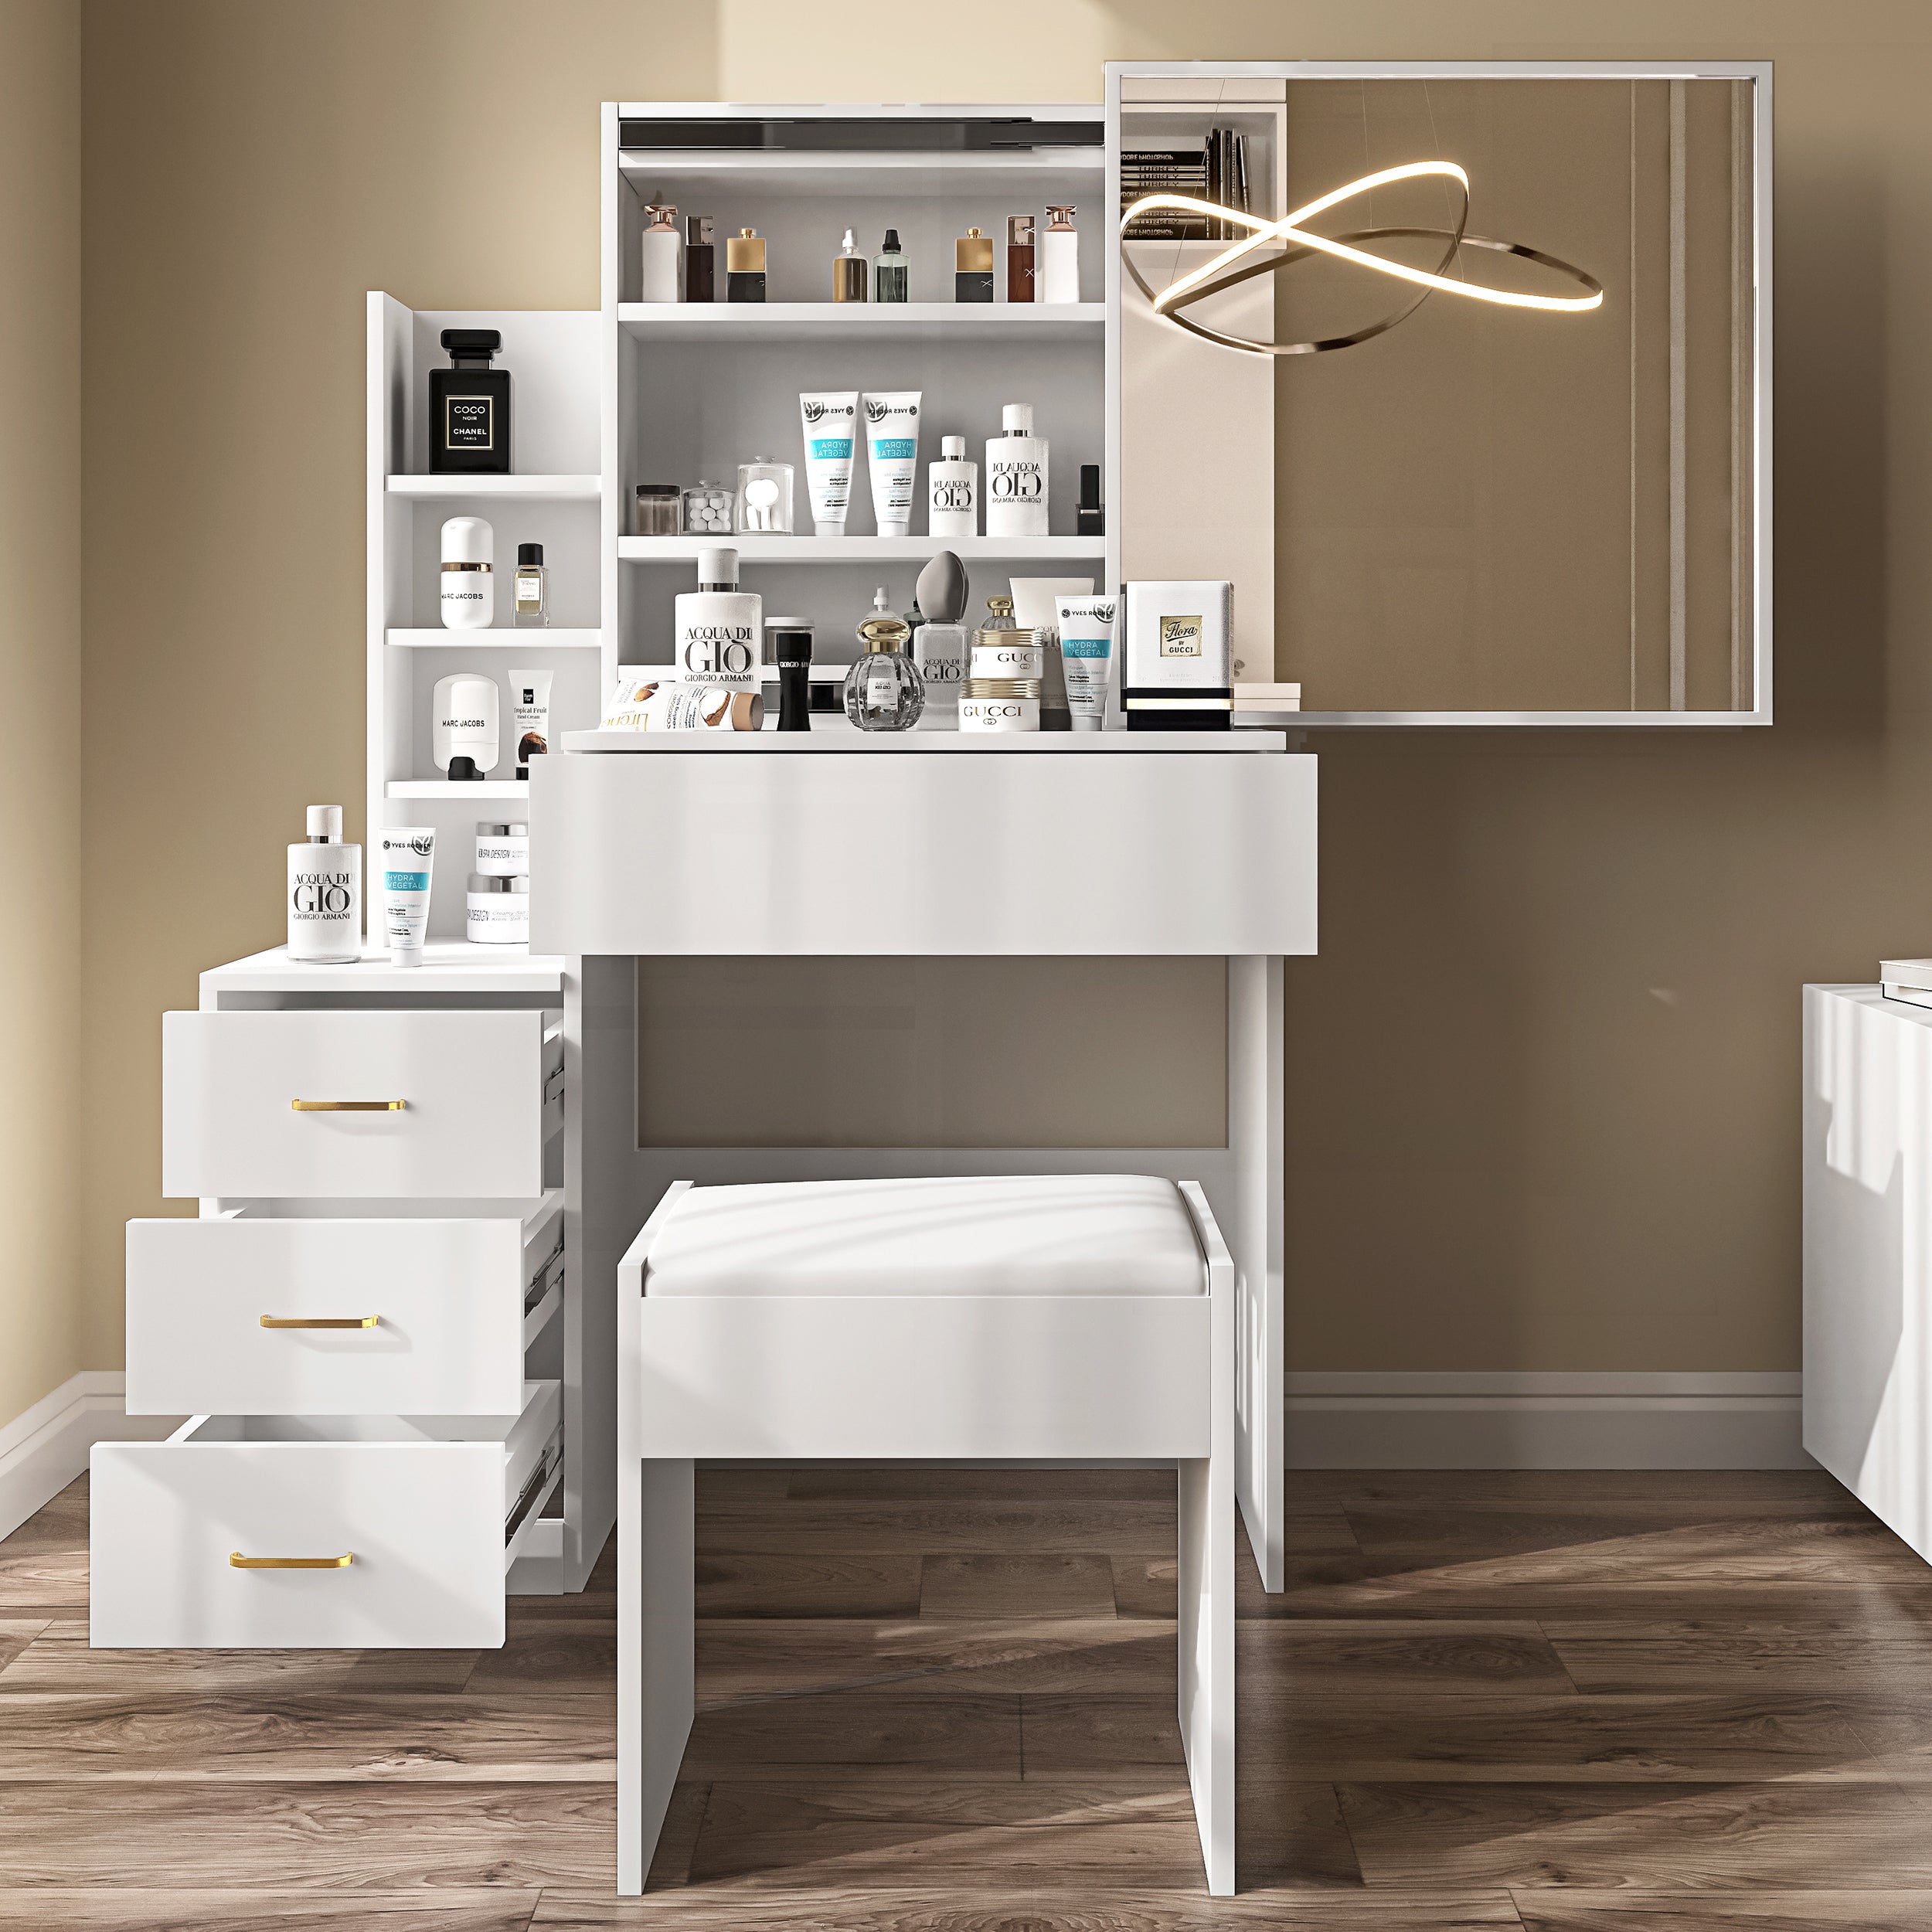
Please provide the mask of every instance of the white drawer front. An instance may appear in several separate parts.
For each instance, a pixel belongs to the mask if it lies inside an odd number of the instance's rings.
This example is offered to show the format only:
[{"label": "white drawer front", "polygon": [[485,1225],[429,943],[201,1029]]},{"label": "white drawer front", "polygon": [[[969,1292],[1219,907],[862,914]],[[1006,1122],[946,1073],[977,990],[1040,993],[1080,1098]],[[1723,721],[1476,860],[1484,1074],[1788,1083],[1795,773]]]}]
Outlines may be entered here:
[{"label": "white drawer front", "polygon": [[[425,1440],[399,1417],[335,1425],[346,1434],[360,1427],[376,1440],[288,1440],[302,1425],[257,1418],[197,1418],[165,1444],[98,1444],[90,1460],[91,1643],[102,1648],[488,1648],[503,1642],[506,1521],[512,1504],[540,1461],[556,1409],[556,1384],[541,1383],[521,1422],[495,1417],[471,1440]],[[327,1567],[236,1566],[234,1555],[252,1563],[320,1560]],[[456,1420],[423,1418],[423,1430]]]},{"label": "white drawer front", "polygon": [[542,1194],[546,1061],[555,1066],[555,1041],[546,1054],[545,1031],[556,1017],[535,1011],[171,1012],[164,1015],[163,1194],[179,1197],[529,1197]]},{"label": "white drawer front", "polygon": [[[527,1255],[523,1222],[508,1216],[457,1219],[145,1219],[128,1223],[127,1260],[127,1404],[134,1414],[514,1414],[522,1404]],[[555,1216],[537,1243],[540,1263],[562,1231]],[[291,1326],[315,1322],[372,1325]]]}]

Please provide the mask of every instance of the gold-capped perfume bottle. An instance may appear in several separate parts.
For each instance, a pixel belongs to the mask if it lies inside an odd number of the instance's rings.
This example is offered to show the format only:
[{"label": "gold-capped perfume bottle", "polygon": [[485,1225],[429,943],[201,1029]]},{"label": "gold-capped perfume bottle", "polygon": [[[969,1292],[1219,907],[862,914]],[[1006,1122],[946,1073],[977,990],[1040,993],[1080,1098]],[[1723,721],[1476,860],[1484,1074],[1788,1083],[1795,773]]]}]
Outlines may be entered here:
[{"label": "gold-capped perfume bottle", "polygon": [[957,302],[992,303],[994,300],[994,242],[975,226],[955,242],[955,299]]},{"label": "gold-capped perfume bottle", "polygon": [[888,606],[886,590],[882,586],[876,592],[874,611],[858,627],[857,635],[865,651],[848,672],[844,689],[845,709],[849,720],[860,730],[872,733],[910,730],[917,723],[925,705],[924,683],[908,651],[912,627]]},{"label": "gold-capped perfume bottle", "polygon": [[766,298],[767,241],[747,226],[726,240],[727,301],[733,302],[765,302]]}]

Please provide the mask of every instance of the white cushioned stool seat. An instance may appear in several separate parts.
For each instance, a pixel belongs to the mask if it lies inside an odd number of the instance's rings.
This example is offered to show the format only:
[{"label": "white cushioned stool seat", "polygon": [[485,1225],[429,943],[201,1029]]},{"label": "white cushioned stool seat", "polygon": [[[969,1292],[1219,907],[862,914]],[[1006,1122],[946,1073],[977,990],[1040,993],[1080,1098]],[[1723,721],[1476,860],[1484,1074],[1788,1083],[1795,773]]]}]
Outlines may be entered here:
[{"label": "white cushioned stool seat", "polygon": [[1206,1263],[1185,1204],[1174,1182],[1154,1176],[1078,1174],[872,1179],[692,1188],[683,1195],[651,1247],[646,1295],[1201,1296],[1207,1291]]}]

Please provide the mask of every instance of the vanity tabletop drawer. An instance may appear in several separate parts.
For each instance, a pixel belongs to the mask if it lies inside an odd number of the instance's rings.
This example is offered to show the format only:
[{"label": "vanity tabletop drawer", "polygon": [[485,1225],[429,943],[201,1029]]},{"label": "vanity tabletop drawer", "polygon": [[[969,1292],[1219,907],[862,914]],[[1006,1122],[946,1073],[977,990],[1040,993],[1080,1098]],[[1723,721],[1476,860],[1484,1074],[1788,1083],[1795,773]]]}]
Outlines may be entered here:
[{"label": "vanity tabletop drawer", "polygon": [[164,1015],[163,1194],[176,1197],[535,1197],[543,1193],[544,1143],[561,1121],[561,1025],[557,1014],[532,1010],[178,1012]]},{"label": "vanity tabletop drawer", "polygon": [[496,1417],[521,1408],[527,1318],[544,1304],[563,1234],[561,1195],[553,1192],[529,1213],[452,1218],[272,1219],[250,1216],[131,1220],[127,1234],[127,1403],[130,1413],[281,1415],[435,1414]]},{"label": "vanity tabletop drawer", "polygon": [[504,1641],[505,1574],[560,1474],[560,1385],[526,1383],[520,1413],[485,1418],[396,1417],[318,1420],[252,1417],[194,1417],[165,1442],[97,1444],[90,1458],[90,1642],[99,1648],[490,1648]]}]

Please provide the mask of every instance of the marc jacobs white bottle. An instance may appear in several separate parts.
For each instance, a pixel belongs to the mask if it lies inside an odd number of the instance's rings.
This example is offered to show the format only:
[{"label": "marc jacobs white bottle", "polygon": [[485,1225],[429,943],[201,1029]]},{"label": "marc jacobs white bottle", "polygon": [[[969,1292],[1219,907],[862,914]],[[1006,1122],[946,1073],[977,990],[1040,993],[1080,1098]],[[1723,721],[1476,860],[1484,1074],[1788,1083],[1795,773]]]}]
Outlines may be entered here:
[{"label": "marc jacobs white bottle", "polygon": [[342,842],[342,808],[338,805],[311,805],[307,810],[308,838],[287,848],[287,956],[309,963],[349,963],[359,958],[361,925],[361,846]]},{"label": "marc jacobs white bottle", "polygon": [[442,526],[440,539],[440,604],[442,624],[447,628],[488,628],[493,625],[495,609],[493,529],[488,521],[470,515],[448,519]]},{"label": "marc jacobs white bottle", "polygon": [[738,590],[738,554],[734,548],[701,549],[698,557],[699,590],[679,594],[674,599],[674,662],[675,677],[682,681],[755,692],[759,688],[763,632],[762,597]]},{"label": "marc jacobs white bottle", "polygon": [[1046,440],[1033,435],[1033,407],[1029,403],[1010,403],[1002,406],[1003,434],[986,444],[985,526],[988,537],[1022,537],[1048,536],[1049,449]]}]

